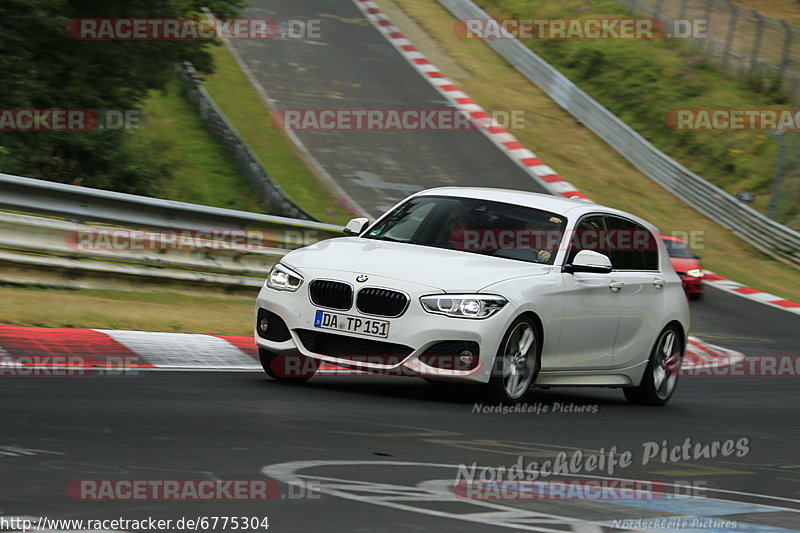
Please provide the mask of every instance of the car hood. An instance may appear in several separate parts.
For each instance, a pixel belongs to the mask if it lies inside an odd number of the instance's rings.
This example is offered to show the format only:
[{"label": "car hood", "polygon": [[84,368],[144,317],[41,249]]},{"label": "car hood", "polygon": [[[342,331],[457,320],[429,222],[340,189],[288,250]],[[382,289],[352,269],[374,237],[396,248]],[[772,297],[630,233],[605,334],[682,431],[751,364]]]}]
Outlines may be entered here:
[{"label": "car hood", "polygon": [[364,274],[396,279],[449,291],[476,291],[488,285],[513,278],[546,274],[553,267],[509,259],[486,256],[467,252],[353,237],[327,239],[310,246],[290,252],[280,262],[301,272],[305,268],[347,272],[355,275]]},{"label": "car hood", "polygon": [[678,272],[687,272],[694,269],[702,269],[698,260],[693,258],[670,258],[673,268]]}]

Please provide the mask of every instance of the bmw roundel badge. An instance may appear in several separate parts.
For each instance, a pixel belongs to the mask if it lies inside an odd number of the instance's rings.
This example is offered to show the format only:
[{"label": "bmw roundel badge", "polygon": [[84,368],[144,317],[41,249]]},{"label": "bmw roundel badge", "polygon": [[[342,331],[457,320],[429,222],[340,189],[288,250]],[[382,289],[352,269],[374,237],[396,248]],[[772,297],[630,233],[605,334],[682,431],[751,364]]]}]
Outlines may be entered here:
[{"label": "bmw roundel badge", "polygon": [[365,282],[368,280],[368,276],[363,274],[360,275],[356,277],[356,279],[357,282]]}]

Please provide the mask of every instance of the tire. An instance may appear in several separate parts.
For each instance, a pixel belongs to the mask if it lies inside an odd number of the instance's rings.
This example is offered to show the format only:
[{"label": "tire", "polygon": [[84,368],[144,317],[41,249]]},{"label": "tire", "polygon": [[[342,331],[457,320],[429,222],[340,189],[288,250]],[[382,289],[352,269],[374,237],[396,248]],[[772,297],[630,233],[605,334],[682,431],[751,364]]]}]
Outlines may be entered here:
[{"label": "tire", "polygon": [[502,339],[493,367],[492,375],[486,387],[489,399],[496,402],[513,405],[521,402],[528,390],[535,381],[540,371],[541,338],[536,325],[530,318],[523,316],[516,319],[509,327]]},{"label": "tire", "polygon": [[264,370],[270,377],[279,381],[291,383],[302,383],[314,376],[319,366],[319,361],[315,359],[300,354],[282,355],[278,355],[259,347],[259,356],[261,364]]},{"label": "tire", "polygon": [[623,388],[624,395],[629,402],[642,405],[661,406],[665,405],[673,395],[678,381],[681,359],[682,334],[676,326],[670,324],[658,336],[651,352],[649,360],[642,379],[638,387]]}]

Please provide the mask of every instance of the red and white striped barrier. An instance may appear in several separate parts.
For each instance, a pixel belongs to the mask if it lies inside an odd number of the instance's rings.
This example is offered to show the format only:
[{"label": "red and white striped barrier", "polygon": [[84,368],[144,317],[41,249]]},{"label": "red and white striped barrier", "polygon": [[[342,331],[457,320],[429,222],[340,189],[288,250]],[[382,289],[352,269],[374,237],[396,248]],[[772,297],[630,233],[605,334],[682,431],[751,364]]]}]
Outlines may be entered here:
[{"label": "red and white striped barrier", "polygon": [[[179,370],[202,371],[262,371],[253,337],[110,330],[0,326],[0,375],[26,375],[22,370],[33,368],[104,370]],[[683,365],[696,368],[727,359],[724,363],[737,361],[742,355],[707,343],[694,337],[690,337]],[[362,373],[323,363],[319,373],[334,375],[357,375]]]},{"label": "red and white striped barrier", "polygon": [[778,297],[778,296],[745,286],[745,285],[723,277],[710,271],[704,271],[703,283],[708,285],[727,292],[780,309],[800,315],[800,303]]}]

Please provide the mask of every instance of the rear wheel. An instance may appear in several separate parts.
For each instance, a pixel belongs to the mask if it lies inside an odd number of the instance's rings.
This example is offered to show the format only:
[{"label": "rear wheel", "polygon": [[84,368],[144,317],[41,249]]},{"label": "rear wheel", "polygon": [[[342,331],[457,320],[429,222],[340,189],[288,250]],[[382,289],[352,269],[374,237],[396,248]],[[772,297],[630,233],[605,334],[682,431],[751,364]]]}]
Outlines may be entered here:
[{"label": "rear wheel", "polygon": [[681,335],[677,327],[669,326],[661,332],[654,345],[645,373],[639,386],[623,389],[626,399],[632,403],[645,405],[662,406],[668,402],[675,390],[679,374],[681,362]]},{"label": "rear wheel", "polygon": [[492,375],[488,384],[488,391],[491,398],[496,401],[507,404],[516,404],[522,400],[530,387],[535,381],[540,369],[540,341],[536,326],[529,317],[520,317],[511,324],[504,336],[497,355]]},{"label": "rear wheel", "polygon": [[315,359],[300,354],[278,355],[259,347],[259,356],[261,364],[265,372],[274,379],[281,381],[295,383],[302,383],[313,377],[319,367],[319,361]]}]

